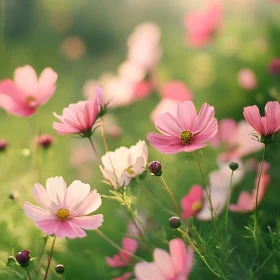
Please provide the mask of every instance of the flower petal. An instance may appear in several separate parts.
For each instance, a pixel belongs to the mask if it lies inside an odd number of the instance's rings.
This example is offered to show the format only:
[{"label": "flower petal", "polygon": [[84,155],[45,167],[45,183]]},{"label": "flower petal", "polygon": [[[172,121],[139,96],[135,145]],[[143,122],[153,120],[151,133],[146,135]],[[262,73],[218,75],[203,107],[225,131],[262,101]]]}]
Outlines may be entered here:
[{"label": "flower petal", "polygon": [[74,224],[77,226],[82,228],[86,230],[94,230],[101,226],[103,222],[103,216],[102,214],[98,214],[98,215],[89,216],[75,217],[68,220],[68,221],[70,224]]},{"label": "flower petal", "polygon": [[160,269],[168,279],[174,279],[176,273],[174,268],[172,260],[170,256],[166,251],[162,249],[156,248],[153,255],[154,255],[155,263]]},{"label": "flower petal", "polygon": [[60,207],[64,207],[64,198],[67,191],[67,187],[65,182],[63,178],[58,176],[53,178],[48,178],[46,182],[46,189],[49,197],[54,203]]},{"label": "flower petal", "polygon": [[54,218],[54,219],[56,218],[55,215],[54,215],[48,211],[45,210],[39,207],[29,203],[30,202],[24,202],[24,207],[23,205],[24,211],[24,213],[30,218],[34,220],[42,220]]},{"label": "flower petal", "polygon": [[14,73],[14,80],[17,86],[25,92],[26,96],[31,95],[36,96],[36,94],[38,87],[38,82],[37,75],[34,69],[30,65],[26,65],[26,66],[16,68],[15,72]]},{"label": "flower petal", "polygon": [[86,236],[86,232],[78,226],[74,224],[67,221],[61,221],[59,225],[54,233],[58,238],[62,238],[67,237],[72,239],[77,237],[82,238]]},{"label": "flower petal", "polygon": [[140,280],[152,280],[150,279],[157,280],[168,280],[168,278],[163,275],[160,270],[155,263],[152,263],[140,262],[136,264],[134,270],[135,276]]},{"label": "flower petal", "polygon": [[176,119],[170,113],[166,113],[164,114],[160,114],[159,117],[156,118],[155,123],[156,128],[162,133],[166,135],[172,136],[176,136],[178,137],[183,129],[179,127],[179,126]]},{"label": "flower petal", "polygon": [[183,240],[176,238],[177,239],[172,239],[169,243],[171,259],[172,259],[175,271],[179,274],[184,273],[186,270],[187,272],[188,262],[187,264],[188,257],[185,244]]},{"label": "flower petal", "polygon": [[186,101],[178,104],[177,110],[178,118],[178,122],[182,130],[188,130],[192,132],[194,123],[197,116],[196,108],[195,107],[192,101]]}]

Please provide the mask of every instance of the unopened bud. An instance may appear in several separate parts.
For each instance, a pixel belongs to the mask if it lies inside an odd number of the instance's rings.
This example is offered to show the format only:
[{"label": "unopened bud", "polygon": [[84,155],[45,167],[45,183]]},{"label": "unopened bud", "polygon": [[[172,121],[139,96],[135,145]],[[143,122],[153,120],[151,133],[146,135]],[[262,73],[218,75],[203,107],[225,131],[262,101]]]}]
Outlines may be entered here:
[{"label": "unopened bud", "polygon": [[152,161],[148,166],[149,170],[151,174],[152,175],[157,176],[161,176],[162,174],[162,166],[160,162],[158,161]]},{"label": "unopened bud", "polygon": [[179,227],[180,227],[181,223],[181,219],[178,217],[174,216],[169,219],[169,224],[171,228],[175,229]]},{"label": "unopened bud", "polygon": [[64,265],[60,264],[59,264],[55,267],[55,271],[59,274],[63,274],[65,270],[64,267]]},{"label": "unopened bud", "polygon": [[229,168],[233,171],[237,170],[239,168],[239,164],[235,162],[230,162],[229,164]]},{"label": "unopened bud", "polygon": [[16,257],[17,262],[23,267],[27,267],[29,264],[30,260],[31,256],[30,258],[30,252],[32,251],[28,250],[23,250],[17,254]]},{"label": "unopened bud", "polygon": [[274,58],[270,63],[268,67],[268,70],[270,74],[275,75],[280,75],[280,58]]},{"label": "unopened bud", "polygon": [[35,139],[35,143],[39,146],[46,149],[50,147],[53,143],[53,138],[52,136],[47,134],[42,134],[44,135],[37,136]]},{"label": "unopened bud", "polygon": [[8,145],[7,141],[3,139],[0,139],[0,152],[4,152],[6,149]]}]

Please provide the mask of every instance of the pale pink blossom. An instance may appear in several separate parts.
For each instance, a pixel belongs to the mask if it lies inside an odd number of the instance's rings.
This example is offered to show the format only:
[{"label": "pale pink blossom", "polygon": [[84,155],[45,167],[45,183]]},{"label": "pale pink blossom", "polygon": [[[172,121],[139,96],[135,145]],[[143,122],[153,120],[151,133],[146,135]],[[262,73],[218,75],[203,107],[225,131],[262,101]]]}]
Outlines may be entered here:
[{"label": "pale pink blossom", "polygon": [[[230,183],[231,171],[228,164],[221,164],[218,170],[215,170],[209,173],[210,193],[212,205],[215,216],[219,216],[224,210],[226,206],[228,198],[230,187]],[[196,216],[199,220],[211,220],[211,214],[209,201],[205,190],[204,192],[204,201],[202,209]],[[232,189],[241,181],[244,176],[244,170],[242,162],[238,162],[240,168],[234,173],[232,184]]]},{"label": "pale pink blossom", "polygon": [[10,80],[4,80],[0,82],[0,107],[4,108],[8,113],[20,116],[29,116],[35,113],[37,108],[47,102],[53,94],[56,88],[57,73],[50,68],[49,67],[44,69],[38,79],[36,72],[29,64],[25,66],[16,68],[14,74],[14,81]]},{"label": "pale pink blossom", "polygon": [[216,148],[222,146],[226,151],[219,155],[219,159],[225,162],[229,162],[229,161],[241,159],[242,157],[255,152],[262,149],[262,144],[252,139],[252,127],[245,121],[241,121],[238,123],[232,119],[224,119],[219,122],[218,128],[218,132],[215,137],[210,140],[210,144]]},{"label": "pale pink blossom", "polygon": [[177,238],[170,240],[169,245],[170,253],[169,253],[162,249],[156,248],[154,251],[154,260],[156,261],[150,263],[144,262],[137,263],[134,269],[134,271],[136,278],[135,280],[187,280],[192,268],[193,262],[193,251],[192,247],[188,247],[187,250],[183,240]]},{"label": "pale pink blossom", "polygon": [[217,2],[212,2],[205,10],[198,12],[193,12],[186,16],[184,24],[187,31],[187,41],[190,46],[197,47],[201,47],[209,43],[212,39],[214,35],[221,26],[222,22],[222,9],[221,5]]},{"label": "pale pink blossom", "polygon": [[266,104],[265,109],[265,116],[261,117],[259,111],[258,107],[256,105],[252,106],[245,107],[243,112],[244,116],[247,121],[255,130],[259,135],[264,137],[268,139],[267,140],[271,141],[273,137],[273,135],[279,132],[280,130],[280,105],[278,101],[271,101]]},{"label": "pale pink blossom", "polygon": [[188,194],[184,196],[181,200],[181,207],[183,211],[183,213],[182,214],[183,218],[188,218],[196,215],[202,209],[203,197],[203,191],[200,185],[195,185],[193,186],[192,186]]},{"label": "pale pink blossom", "polygon": [[109,266],[112,267],[126,267],[131,263],[133,259],[133,255],[137,249],[138,245],[137,241],[135,239],[126,237],[122,239],[122,246],[123,250],[120,250],[118,254],[117,254],[112,257],[106,257],[106,261]]},{"label": "pale pink blossom", "polygon": [[117,149],[113,152],[109,152],[104,155],[101,159],[103,166],[99,166],[102,172],[105,179],[111,184],[116,187],[127,186],[133,178],[135,178],[142,174],[146,169],[147,162],[148,158],[148,152],[147,147],[145,141],[139,141],[135,145],[128,148],[123,146]]},{"label": "pale pink blossom", "polygon": [[79,181],[73,181],[71,185],[67,188],[66,184],[62,177],[48,178],[46,184],[46,189],[39,183],[35,184],[32,190],[33,195],[36,201],[44,207],[44,209],[27,202],[24,203],[24,211],[26,215],[34,221],[35,225],[41,229],[46,235],[54,235],[60,238],[68,237],[69,238],[81,238],[86,236],[86,232],[83,230],[94,230],[101,226],[103,222],[103,215],[101,214],[87,216],[98,209],[101,204],[101,197],[96,190],[90,191],[90,186]]},{"label": "pale pink blossom", "polygon": [[62,135],[71,134],[79,134],[82,136],[90,136],[92,132],[92,128],[96,121],[98,117],[100,111],[98,103],[96,99],[85,101],[81,101],[74,104],[70,104],[66,109],[65,107],[61,116],[54,113],[54,116],[61,122],[54,122],[53,127],[57,132],[57,133]]},{"label": "pale pink blossom", "polygon": [[[260,163],[258,166],[258,170],[257,175],[255,179],[255,186],[251,195],[248,191],[242,191],[239,196],[236,204],[230,204],[229,209],[233,212],[249,212],[254,210],[256,205],[256,201],[258,182],[260,171]],[[259,205],[263,198],[266,192],[268,186],[270,182],[270,176],[268,173],[269,168],[270,170],[270,166],[268,163],[264,162],[263,170],[262,173],[260,181],[258,197],[258,205]]]},{"label": "pale pink blossom", "polygon": [[191,152],[203,148],[210,139],[216,135],[218,127],[217,121],[214,117],[215,112],[213,107],[205,103],[198,114],[192,101],[186,101],[178,104],[177,109],[177,114],[175,117],[169,113],[161,114],[155,121],[155,127],[164,135],[153,133],[149,133],[147,137],[153,147],[164,154],[172,154],[180,152]]},{"label": "pale pink blossom", "polygon": [[247,68],[244,68],[239,71],[237,75],[237,80],[240,86],[246,90],[250,91],[251,90],[255,89],[257,86],[257,81],[256,77],[254,73],[251,69]]}]

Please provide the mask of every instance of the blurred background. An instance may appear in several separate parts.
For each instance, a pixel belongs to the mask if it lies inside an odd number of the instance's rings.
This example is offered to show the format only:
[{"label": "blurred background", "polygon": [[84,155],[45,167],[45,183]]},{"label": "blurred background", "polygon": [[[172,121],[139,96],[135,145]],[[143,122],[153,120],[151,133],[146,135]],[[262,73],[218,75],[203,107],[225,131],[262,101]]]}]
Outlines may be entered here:
[{"label": "blurred background", "polygon": [[[155,131],[152,112],[165,97],[175,103],[181,100],[192,99],[198,109],[205,102],[214,106],[218,120],[232,118],[238,121],[243,119],[243,107],[255,104],[262,108],[267,101],[280,99],[279,63],[271,66],[272,61],[280,57],[280,5],[277,1],[261,0],[236,0],[214,1],[219,8],[212,16],[212,23],[216,21],[204,42],[190,39],[192,25],[186,17],[194,12],[206,11],[213,1],[184,0],[129,0],[107,1],[85,0],[0,0],[0,79],[13,79],[14,68],[28,64],[33,66],[38,74],[46,67],[52,67],[58,74],[57,89],[51,100],[32,117],[21,118],[7,114],[4,110],[0,111],[0,137],[8,142],[7,152],[0,154],[0,261],[0,268],[4,269],[7,257],[23,249],[30,249],[36,256],[42,247],[41,233],[23,213],[21,208],[25,200],[33,201],[30,190],[37,180],[44,185],[46,178],[59,175],[63,176],[68,184],[76,179],[86,182],[103,194],[108,194],[108,186],[101,182],[102,178],[96,161],[87,142],[70,136],[57,136],[52,126],[54,119],[52,112],[60,114],[64,107],[89,97],[96,84],[102,84],[109,100],[117,101],[106,121],[109,149],[113,150],[121,146],[131,147],[139,140],[145,140],[148,132]],[[80,240],[59,240],[54,255],[54,263],[65,264],[65,279],[111,279],[120,275],[121,271],[109,268],[104,258],[117,252],[94,232],[88,232],[88,237]],[[168,209],[173,207],[157,178],[148,176],[132,189],[137,198],[136,207],[145,218],[149,240],[158,247],[167,248],[167,242],[162,241],[172,238],[173,234],[168,227],[168,215],[154,202],[159,199]],[[162,159],[167,164],[165,177],[178,200],[185,195],[193,184],[201,184],[201,178],[192,156],[181,154],[164,156],[148,145],[149,161]],[[128,218],[117,203],[104,198],[99,213],[103,213],[105,221],[101,229],[113,240],[119,244],[127,230]],[[273,164],[278,158],[279,149],[276,144],[268,153],[267,161],[272,163],[271,173],[272,183],[261,206],[267,223],[273,226],[279,209],[278,199],[280,178],[277,165]],[[207,146],[203,151],[202,160],[205,173],[217,168],[217,150]],[[48,133],[54,137],[53,146],[47,151],[34,149],[34,137],[38,134]],[[202,266],[196,265],[190,279],[211,279],[212,275]],[[243,229],[247,215],[234,214],[232,220],[237,229]],[[240,186],[252,190],[255,173],[250,171]],[[93,138],[101,156],[105,151],[98,130]],[[275,263],[271,263],[269,279],[279,279],[279,272]],[[3,270],[0,275],[0,279],[15,279]],[[53,269],[49,279],[60,279]],[[172,97],[173,90],[181,91],[180,97]],[[256,153],[255,158],[260,161],[261,154]],[[158,229],[157,234],[153,232],[154,227]],[[137,59],[139,67],[134,66]],[[145,256],[141,249],[139,254]]]}]

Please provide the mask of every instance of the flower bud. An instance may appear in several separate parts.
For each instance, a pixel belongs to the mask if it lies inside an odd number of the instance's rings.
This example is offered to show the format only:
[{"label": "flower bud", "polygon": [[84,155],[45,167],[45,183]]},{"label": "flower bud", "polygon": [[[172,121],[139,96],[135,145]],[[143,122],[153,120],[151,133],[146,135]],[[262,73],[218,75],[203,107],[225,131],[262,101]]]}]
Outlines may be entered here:
[{"label": "flower bud", "polygon": [[239,164],[235,162],[230,162],[229,164],[229,168],[233,171],[237,170],[239,168]]},{"label": "flower bud", "polygon": [[32,251],[28,250],[23,250],[17,254],[16,257],[17,262],[23,267],[27,267],[29,264],[30,260],[31,256],[30,258],[30,252]]},{"label": "flower bud", "polygon": [[0,152],[4,152],[6,149],[8,145],[7,141],[3,139],[0,139]]},{"label": "flower bud", "polygon": [[152,161],[148,166],[148,167],[150,171],[151,175],[157,176],[161,176],[162,174],[162,166],[160,162],[158,161]]},{"label": "flower bud", "polygon": [[39,146],[45,149],[48,149],[53,143],[53,137],[51,135],[47,134],[45,134],[35,137],[35,143]]},{"label": "flower bud", "polygon": [[55,271],[59,274],[63,274],[65,269],[64,270],[64,265],[60,264],[59,264],[55,267]]},{"label": "flower bud", "polygon": [[178,217],[174,216],[169,219],[169,224],[171,228],[175,229],[179,227],[180,227],[181,223],[181,219]]}]

